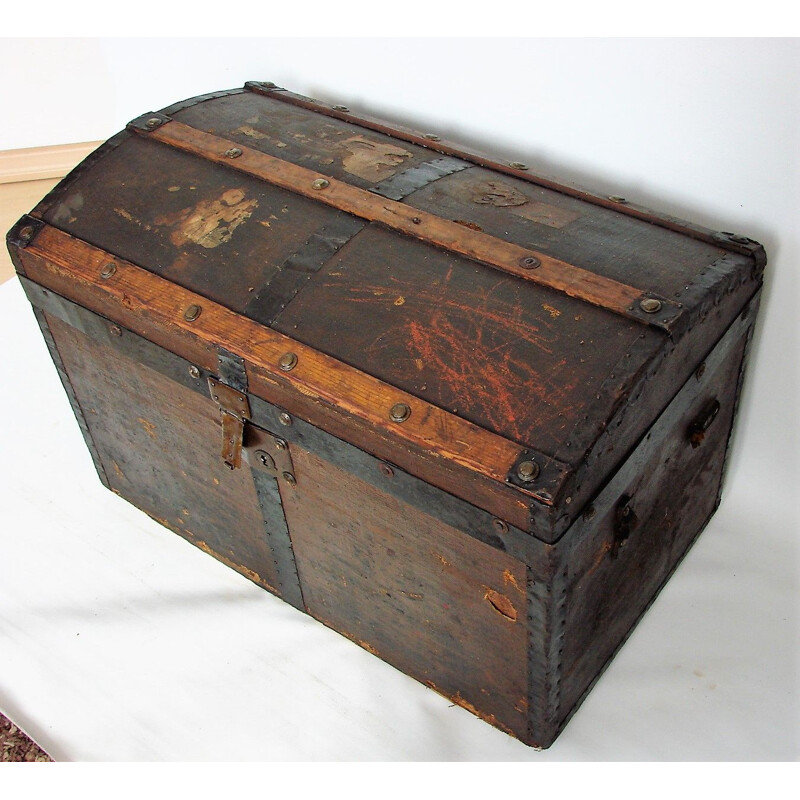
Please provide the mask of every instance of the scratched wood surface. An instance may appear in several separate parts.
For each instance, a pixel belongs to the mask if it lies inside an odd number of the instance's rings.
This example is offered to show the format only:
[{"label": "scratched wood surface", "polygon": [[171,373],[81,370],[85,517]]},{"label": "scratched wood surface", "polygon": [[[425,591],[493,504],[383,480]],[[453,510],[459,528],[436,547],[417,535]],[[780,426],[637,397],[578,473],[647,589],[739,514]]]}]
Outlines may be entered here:
[{"label": "scratched wood surface", "polygon": [[527,633],[526,566],[511,556],[471,538],[388,495],[296,445],[291,448],[298,486],[313,484],[313,492],[281,492],[305,601],[310,614],[385,660],[501,728],[525,738],[527,726]]},{"label": "scratched wood surface", "polygon": [[[288,260],[314,233],[336,225],[350,215],[221,166],[135,137],[103,158],[103,180],[81,180],[44,214],[45,220],[89,242],[99,245],[172,281],[282,331],[327,354],[518,443],[552,454],[568,440],[586,401],[611,373],[615,364],[634,346],[647,352],[660,334],[557,292],[500,274],[495,270],[409,238],[399,239],[376,226],[368,226],[328,260],[289,303],[263,319],[255,300]],[[148,163],[146,191],[140,164]]]},{"label": "scratched wood surface", "polygon": [[[550,290],[505,278],[494,270],[416,241],[397,246],[389,232],[371,227],[333,258],[276,321],[274,327],[338,358],[511,440],[551,453],[567,441],[578,420],[583,418],[586,399],[595,395],[618,361],[636,345],[641,348],[643,327]],[[660,333],[646,331],[647,341],[660,339]]]},{"label": "scratched wood surface", "polygon": [[[173,110],[174,122],[143,136],[131,134],[86,172],[67,182],[43,216],[49,223],[255,320],[272,326],[316,349],[518,444],[576,465],[597,438],[597,429],[585,424],[589,414],[602,426],[618,411],[642,368],[663,345],[665,334],[603,311],[557,292],[373,224],[353,226],[353,215],[281,187],[235,169],[253,150],[363,189],[378,187],[441,155],[431,149],[253,92],[236,92]],[[562,260],[615,282],[673,297],[724,250],[568,195],[476,166],[433,180],[404,198],[408,214],[431,212],[462,231],[464,240],[487,233],[514,248],[536,248],[556,265]],[[238,159],[184,152],[154,140],[170,136],[170,125],[236,143],[245,151]],[[637,429],[624,442],[628,447],[641,431]]]},{"label": "scratched wood surface", "polygon": [[[246,360],[251,391],[372,453],[377,454],[453,494],[473,502],[525,530],[529,524],[529,498],[504,482],[505,473],[519,450],[518,445],[366,375],[354,372],[342,363],[297,342],[170,284],[149,272],[118,260],[114,278],[98,284],[97,277],[109,255],[53,228],[45,228],[32,246],[20,251],[20,261],[28,277],[121,324],[190,361],[216,374],[218,346],[237,352]],[[389,421],[389,408],[398,401],[408,401],[413,412],[402,426]],[[278,368],[279,357],[289,350],[298,355],[298,366],[287,374]],[[203,303],[202,324],[186,322],[182,313],[190,304]]]}]

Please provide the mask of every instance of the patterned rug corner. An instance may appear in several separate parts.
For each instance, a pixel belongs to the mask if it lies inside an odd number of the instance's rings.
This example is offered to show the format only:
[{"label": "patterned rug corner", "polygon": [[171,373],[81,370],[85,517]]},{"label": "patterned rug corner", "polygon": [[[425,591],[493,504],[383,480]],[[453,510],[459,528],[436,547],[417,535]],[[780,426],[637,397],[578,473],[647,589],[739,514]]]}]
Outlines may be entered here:
[{"label": "patterned rug corner", "polygon": [[0,762],[48,762],[53,761],[41,748],[7,718],[0,714]]}]

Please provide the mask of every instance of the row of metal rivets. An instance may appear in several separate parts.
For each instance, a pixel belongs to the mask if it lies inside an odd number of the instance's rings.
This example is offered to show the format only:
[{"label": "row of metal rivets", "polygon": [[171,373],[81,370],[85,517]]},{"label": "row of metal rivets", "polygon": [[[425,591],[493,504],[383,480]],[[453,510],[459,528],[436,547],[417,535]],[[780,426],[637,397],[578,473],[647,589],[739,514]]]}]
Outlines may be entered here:
[{"label": "row of metal rivets", "polygon": [[[404,422],[411,416],[411,408],[407,403],[399,402],[393,405],[389,411],[389,417],[393,422],[400,423]],[[292,352],[285,352],[278,360],[278,368],[287,373],[294,369],[298,362],[298,356]],[[202,307],[197,304],[191,304],[183,311],[183,318],[189,322],[194,322],[199,318],[202,312]],[[103,267],[100,273],[101,278],[105,280],[109,279],[117,273],[117,265],[111,262]],[[291,417],[287,414],[281,414],[280,420],[282,424],[291,425]],[[194,378],[199,377],[200,373],[197,367],[192,366],[189,374]]]}]

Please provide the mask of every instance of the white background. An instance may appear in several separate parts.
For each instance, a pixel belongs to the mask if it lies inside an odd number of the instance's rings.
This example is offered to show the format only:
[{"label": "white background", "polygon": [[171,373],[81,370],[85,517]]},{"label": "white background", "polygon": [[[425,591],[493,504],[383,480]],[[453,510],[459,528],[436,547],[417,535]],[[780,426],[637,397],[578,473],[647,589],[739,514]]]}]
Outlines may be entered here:
[{"label": "white background", "polygon": [[[694,550],[552,750],[537,755],[455,708],[327,631],[301,630],[315,641],[306,654],[333,648],[339,679],[329,677],[329,660],[298,666],[290,647],[279,647],[290,666],[281,677],[281,717],[251,727],[236,712],[248,758],[681,759],[792,759],[798,755],[797,653],[798,649],[797,287],[800,113],[799,40],[695,39],[675,40],[609,39],[235,39],[17,39],[0,41],[0,149],[106,139],[130,119],[188,96],[244,84],[245,80],[271,80],[294,91],[417,127],[529,165],[532,169],[714,228],[739,232],[763,242],[769,257],[765,289],[723,505]],[[115,725],[83,719],[79,730],[68,720],[74,709],[41,708],[21,677],[47,657],[27,653],[0,675],[0,706],[16,712],[63,758],[210,758],[200,736],[188,735],[195,718],[174,719],[191,704],[191,695],[161,719],[157,707],[136,695],[124,713],[117,694],[108,698]],[[181,570],[200,569],[204,576],[191,590],[246,598],[250,623],[268,627],[293,614],[279,603],[255,598],[236,576],[180,543],[164,544],[165,534],[112,497],[100,502],[89,488],[92,503],[105,502],[109,538],[121,517],[133,519],[125,557],[146,559],[151,547],[170,550]],[[21,499],[14,467],[2,499],[16,527],[35,525],[34,498]],[[71,556],[52,556],[43,540],[35,561],[79,570],[100,545],[83,542]],[[239,642],[253,660],[228,666],[234,681],[274,654],[266,641],[260,651],[247,630]],[[237,652],[236,642],[220,642],[213,607],[206,618],[200,601],[193,618],[215,645]],[[153,740],[167,742],[162,749],[125,740],[127,725],[153,727]],[[170,586],[172,572],[131,578],[157,593]],[[78,655],[71,677],[81,702],[92,695]],[[155,631],[176,605],[160,608],[154,595],[146,618]],[[32,578],[16,612],[28,620],[31,599],[44,589]],[[98,610],[79,591],[73,611],[85,622]],[[100,638],[87,656],[108,653],[109,640]],[[83,444],[66,433],[64,457]],[[31,553],[16,538],[15,555],[25,563]],[[301,732],[317,725],[328,737],[304,737]],[[42,636],[57,635],[41,613]],[[22,633],[6,642],[24,650]],[[80,540],[80,515],[75,515],[73,534]],[[8,438],[1,461],[11,466]],[[0,621],[7,625],[7,607],[0,607]],[[199,646],[187,633],[186,648]],[[433,733],[442,724],[447,740]],[[226,714],[221,701],[212,713]]]}]

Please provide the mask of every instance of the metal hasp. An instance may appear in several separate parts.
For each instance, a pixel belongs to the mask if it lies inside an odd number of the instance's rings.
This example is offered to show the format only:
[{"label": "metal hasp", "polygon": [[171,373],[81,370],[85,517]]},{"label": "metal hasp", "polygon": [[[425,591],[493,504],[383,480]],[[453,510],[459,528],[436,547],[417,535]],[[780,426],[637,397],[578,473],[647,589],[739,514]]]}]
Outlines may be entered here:
[{"label": "metal hasp", "polygon": [[208,381],[210,396],[219,405],[221,417],[222,431],[222,459],[231,470],[241,467],[242,449],[244,430],[244,422],[250,419],[250,408],[248,399],[246,395],[219,381],[209,376]]}]

